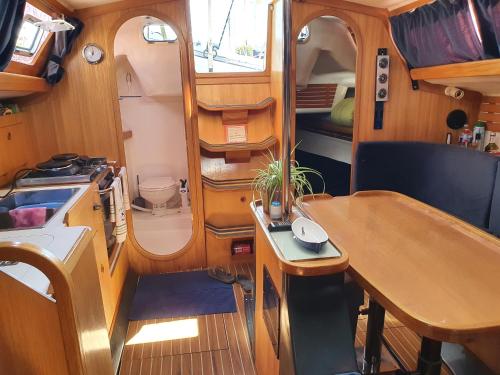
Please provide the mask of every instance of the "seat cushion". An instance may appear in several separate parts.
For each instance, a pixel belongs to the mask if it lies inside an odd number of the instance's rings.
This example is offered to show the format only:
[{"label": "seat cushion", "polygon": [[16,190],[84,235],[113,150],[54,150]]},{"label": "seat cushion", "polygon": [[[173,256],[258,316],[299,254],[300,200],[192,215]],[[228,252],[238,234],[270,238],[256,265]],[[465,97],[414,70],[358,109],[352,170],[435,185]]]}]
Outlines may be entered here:
[{"label": "seat cushion", "polygon": [[489,226],[489,231],[495,235],[500,237],[500,162],[499,160],[497,171],[496,180],[494,188],[491,210]]},{"label": "seat cushion", "polygon": [[415,142],[368,142],[359,144],[356,160],[355,190],[388,190],[402,193],[456,216],[478,227],[488,230],[493,189],[496,176],[498,160],[494,156],[456,146]]}]

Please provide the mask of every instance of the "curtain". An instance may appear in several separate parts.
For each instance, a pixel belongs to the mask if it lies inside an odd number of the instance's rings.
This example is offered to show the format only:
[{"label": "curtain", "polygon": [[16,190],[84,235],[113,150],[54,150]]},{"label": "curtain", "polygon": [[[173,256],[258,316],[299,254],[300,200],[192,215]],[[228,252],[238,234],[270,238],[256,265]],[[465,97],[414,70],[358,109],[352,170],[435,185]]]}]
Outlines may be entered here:
[{"label": "curtain", "polygon": [[2,71],[6,68],[10,61],[14,52],[18,34],[23,21],[24,11],[26,0],[0,0],[0,71]]},{"label": "curtain", "polygon": [[477,14],[479,26],[481,33],[484,48],[489,57],[494,58],[500,58],[500,0],[474,0],[474,3]]},{"label": "curtain", "polygon": [[83,29],[84,25],[81,21],[75,18],[66,18],[66,21],[73,25],[75,28],[74,30],[58,32],[55,33],[55,39],[51,55],[48,60],[46,68],[43,76],[49,84],[53,85],[59,82],[62,78],[64,74],[64,68],[62,67],[62,63],[65,56],[70,53],[73,45],[76,39]]},{"label": "curtain", "polygon": [[391,17],[390,21],[394,40],[397,46],[411,68],[439,65],[479,60],[486,57],[480,40],[475,31],[467,0],[438,0],[433,3],[418,8],[411,12]]}]

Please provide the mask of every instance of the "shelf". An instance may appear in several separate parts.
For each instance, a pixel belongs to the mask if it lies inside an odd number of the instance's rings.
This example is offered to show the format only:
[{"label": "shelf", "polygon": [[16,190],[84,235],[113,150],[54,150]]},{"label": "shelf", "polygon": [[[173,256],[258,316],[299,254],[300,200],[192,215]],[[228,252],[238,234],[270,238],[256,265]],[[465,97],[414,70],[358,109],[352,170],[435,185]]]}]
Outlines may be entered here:
[{"label": "shelf", "polygon": [[262,110],[267,108],[274,104],[275,98],[269,97],[259,102],[252,104],[208,104],[202,101],[198,101],[198,106],[203,109],[209,111],[215,112],[220,111],[224,112],[225,111],[249,111]]},{"label": "shelf", "polygon": [[48,92],[50,89],[50,85],[42,78],[23,75],[3,72],[0,72],[0,98],[10,98],[24,96],[34,93]]},{"label": "shelf", "polygon": [[411,69],[410,72],[412,80],[425,80],[438,79],[455,78],[476,77],[493,76],[500,75],[500,59],[488,59],[490,60],[485,60],[436,66]]},{"label": "shelf", "polygon": [[215,184],[221,184],[233,182],[252,181],[256,176],[256,169],[264,168],[269,162],[269,155],[264,153],[262,154],[252,155],[249,161],[245,163],[226,163],[224,157],[211,157],[203,155],[201,157],[201,172],[204,179]]},{"label": "shelf", "polygon": [[205,224],[206,230],[214,234],[217,238],[221,239],[230,238],[236,239],[243,238],[249,238],[254,237],[255,233],[255,225],[242,226],[238,227],[220,228],[214,226],[209,224]]},{"label": "shelf", "polygon": [[200,146],[205,150],[211,152],[226,152],[249,151],[262,151],[268,149],[276,144],[277,140],[274,136],[271,136],[261,142],[255,143],[238,143],[216,144],[210,144],[200,139]]}]

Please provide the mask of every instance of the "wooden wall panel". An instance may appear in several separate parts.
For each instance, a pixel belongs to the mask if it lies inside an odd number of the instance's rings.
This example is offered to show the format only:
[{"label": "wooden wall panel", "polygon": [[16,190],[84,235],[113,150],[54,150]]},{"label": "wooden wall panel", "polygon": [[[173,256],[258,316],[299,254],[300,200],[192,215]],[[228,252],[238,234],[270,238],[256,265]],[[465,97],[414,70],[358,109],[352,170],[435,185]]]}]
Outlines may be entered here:
[{"label": "wooden wall panel", "polygon": [[310,84],[305,88],[301,90],[296,88],[296,108],[332,108],[333,101],[335,96],[337,84]]},{"label": "wooden wall panel", "polygon": [[[416,140],[432,142],[444,142],[447,133],[446,118],[450,110],[457,109],[462,109],[466,111],[471,123],[477,119],[480,95],[470,95],[459,102],[440,93],[441,90],[427,89],[425,84],[421,90],[412,90],[408,71],[397,53],[389,34],[387,24],[383,19],[365,14],[339,9],[333,1],[331,6],[313,4],[307,2],[293,2],[293,18],[295,34],[301,29],[304,24],[321,15],[332,15],[343,19],[355,32],[358,44],[356,104],[354,139],[354,149],[357,142],[364,141],[387,140]],[[375,58],[377,54],[377,48],[387,47],[391,60],[390,84],[389,101],[385,104],[384,119],[384,126],[382,130],[373,130],[375,83]]]},{"label": "wooden wall panel", "polygon": [[[130,265],[139,273],[153,273],[197,267],[205,265],[203,212],[197,120],[197,109],[193,98],[195,94],[193,55],[186,1],[182,0],[162,1],[158,0],[156,4],[136,2],[126,6],[101,7],[93,8],[92,12],[86,11],[79,14],[85,24],[84,30],[77,40],[70,55],[66,57],[64,65],[66,74],[62,81],[53,87],[51,92],[35,98],[23,99],[20,103],[26,114],[27,121],[34,134],[37,155],[41,160],[56,152],[73,152],[95,156],[106,156],[110,160],[117,160],[122,165],[126,165],[122,136],[121,120],[116,80],[114,54],[114,37],[119,27],[127,20],[136,16],[149,15],[163,19],[173,26],[179,37],[181,51],[185,116],[188,153],[189,175],[192,198],[193,222],[193,237],[183,250],[171,256],[155,256],[142,249],[133,236],[131,220],[129,231],[130,243],[128,247]],[[88,65],[81,56],[82,47],[88,43],[95,43],[104,49],[105,57],[101,64]]]}]

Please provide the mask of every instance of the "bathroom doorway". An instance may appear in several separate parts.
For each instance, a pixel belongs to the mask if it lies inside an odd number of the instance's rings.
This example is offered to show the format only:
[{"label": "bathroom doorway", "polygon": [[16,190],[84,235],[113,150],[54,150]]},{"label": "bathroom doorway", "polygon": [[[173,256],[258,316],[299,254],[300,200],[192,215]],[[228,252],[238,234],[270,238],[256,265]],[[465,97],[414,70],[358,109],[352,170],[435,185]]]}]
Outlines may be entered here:
[{"label": "bathroom doorway", "polygon": [[350,195],[350,190],[353,136],[355,127],[356,81],[356,64],[358,48],[355,34],[348,24],[338,17],[324,15],[311,20],[298,31],[295,42],[295,62],[296,66],[295,89],[295,138],[297,146],[295,153],[295,158],[301,166],[313,168],[321,172],[324,178],[324,182],[313,176],[311,182],[315,193],[321,192],[325,187],[325,192],[335,196]]},{"label": "bathroom doorway", "polygon": [[151,16],[140,16],[129,19],[119,28],[114,41],[114,49],[120,111],[128,176],[129,191],[133,201],[132,208],[133,234],[138,244],[146,251],[154,255],[164,256],[173,254],[183,249],[191,239],[193,232],[193,222],[190,200],[188,174],[188,161],[185,126],[180,51],[178,38],[175,31],[168,23]]}]

